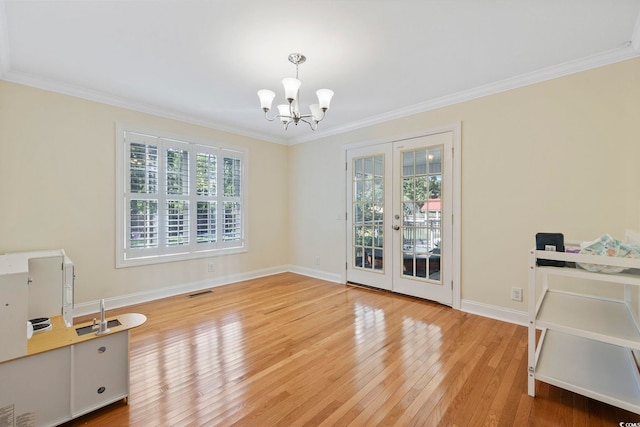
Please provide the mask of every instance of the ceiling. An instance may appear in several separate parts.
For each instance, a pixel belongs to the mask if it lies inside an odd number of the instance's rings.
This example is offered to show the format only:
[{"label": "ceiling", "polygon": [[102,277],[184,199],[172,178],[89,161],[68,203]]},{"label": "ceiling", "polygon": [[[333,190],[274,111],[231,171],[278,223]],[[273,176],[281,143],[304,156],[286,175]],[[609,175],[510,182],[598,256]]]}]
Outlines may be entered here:
[{"label": "ceiling", "polygon": [[[172,1],[137,0],[0,1],[0,79],[28,85],[285,144],[295,144],[559,76],[635,57],[640,55],[640,0],[284,0]],[[302,52],[308,60],[300,66],[301,109],[307,112],[318,88],[331,88],[335,93],[329,112],[314,133],[304,123],[284,131],[280,123],[265,121],[255,92],[266,87],[277,93],[274,105],[285,101],[280,79],[295,75],[295,67],[286,59],[291,52]]]}]

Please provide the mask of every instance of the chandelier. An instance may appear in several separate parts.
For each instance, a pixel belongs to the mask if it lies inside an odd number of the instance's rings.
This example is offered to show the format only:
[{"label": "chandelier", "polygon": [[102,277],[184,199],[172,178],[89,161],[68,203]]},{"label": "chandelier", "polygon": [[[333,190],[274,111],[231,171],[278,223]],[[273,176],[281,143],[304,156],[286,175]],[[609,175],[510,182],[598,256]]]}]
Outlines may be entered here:
[{"label": "chandelier", "polygon": [[288,56],[288,60],[296,65],[296,78],[287,77],[282,80],[285,92],[285,98],[289,104],[284,104],[278,105],[278,114],[270,119],[267,114],[271,108],[275,94],[273,91],[264,89],[257,92],[260,100],[262,110],[264,111],[266,120],[273,121],[278,117],[282,121],[285,131],[292,122],[297,126],[300,121],[304,122],[310,125],[311,129],[315,131],[319,122],[323,120],[328,109],[334,92],[328,89],[319,89],[316,93],[318,100],[318,104],[312,104],[309,106],[310,114],[301,114],[299,108],[299,89],[302,83],[298,78],[298,66],[306,61],[306,57],[299,53],[293,53]]}]

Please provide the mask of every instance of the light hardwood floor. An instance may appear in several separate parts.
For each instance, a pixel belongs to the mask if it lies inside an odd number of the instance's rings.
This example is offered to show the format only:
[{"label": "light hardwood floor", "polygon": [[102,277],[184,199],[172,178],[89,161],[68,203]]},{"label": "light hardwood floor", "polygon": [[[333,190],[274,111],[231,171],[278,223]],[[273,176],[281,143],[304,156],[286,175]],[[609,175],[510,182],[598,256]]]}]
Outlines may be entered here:
[{"label": "light hardwood floor", "polygon": [[109,316],[127,312],[140,312],[148,317],[147,323],[131,332],[130,358],[131,362],[129,405],[119,402],[73,421],[67,426],[347,426],[618,426],[622,423],[640,422],[640,416],[543,383],[537,383],[537,398],[527,396],[527,328],[461,312],[430,302],[286,273],[211,289],[211,293],[189,298],[184,295],[106,312]]}]

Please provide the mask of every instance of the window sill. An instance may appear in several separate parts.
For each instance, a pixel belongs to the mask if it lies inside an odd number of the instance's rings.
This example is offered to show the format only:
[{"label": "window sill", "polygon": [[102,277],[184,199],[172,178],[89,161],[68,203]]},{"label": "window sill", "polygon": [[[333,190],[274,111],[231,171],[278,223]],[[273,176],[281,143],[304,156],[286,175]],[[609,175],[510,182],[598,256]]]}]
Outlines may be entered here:
[{"label": "window sill", "polygon": [[174,254],[160,255],[128,259],[124,259],[120,257],[116,261],[116,268],[124,268],[148,265],[161,264],[205,258],[209,258],[244,253],[248,252],[246,245],[242,247],[223,249],[215,249],[190,253]]}]

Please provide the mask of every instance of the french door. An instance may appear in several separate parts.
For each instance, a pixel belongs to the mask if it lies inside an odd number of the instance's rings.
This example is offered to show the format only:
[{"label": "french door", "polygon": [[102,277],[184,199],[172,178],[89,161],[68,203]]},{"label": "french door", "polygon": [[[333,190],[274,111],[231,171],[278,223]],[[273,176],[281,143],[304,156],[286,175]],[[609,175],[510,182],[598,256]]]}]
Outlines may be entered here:
[{"label": "french door", "polygon": [[349,229],[347,235],[347,281],[388,290],[453,305],[453,283],[452,276],[453,254],[453,131],[449,131],[408,139],[347,150],[347,223]]}]

